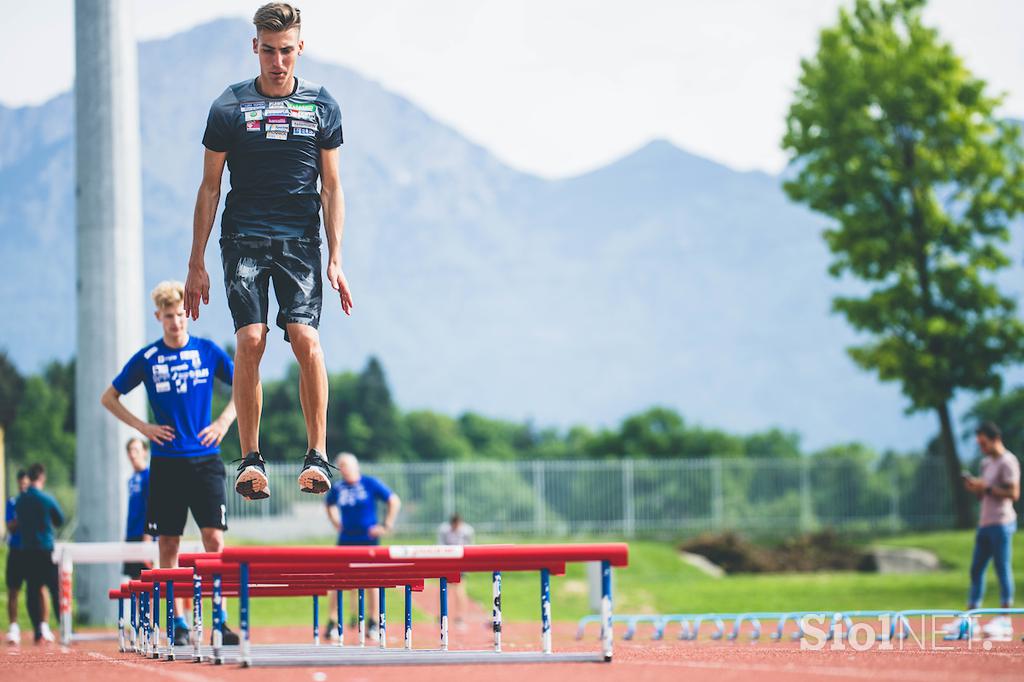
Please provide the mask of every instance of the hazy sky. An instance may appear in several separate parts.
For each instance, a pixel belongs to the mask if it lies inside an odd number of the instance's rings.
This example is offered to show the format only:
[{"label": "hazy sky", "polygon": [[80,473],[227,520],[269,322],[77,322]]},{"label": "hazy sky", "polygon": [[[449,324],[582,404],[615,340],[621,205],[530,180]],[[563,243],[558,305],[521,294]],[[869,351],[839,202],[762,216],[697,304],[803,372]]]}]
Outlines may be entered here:
[{"label": "hazy sky", "polygon": [[[602,165],[655,137],[665,137],[684,148],[739,169],[779,170],[786,160],[778,145],[790,93],[797,77],[800,57],[813,53],[819,28],[835,20],[839,0],[344,0],[301,0],[307,54],[351,67],[410,99],[515,167],[550,177],[568,176]],[[0,61],[7,66],[0,102],[8,106],[40,102],[70,87],[73,79],[73,0],[35,0],[4,8],[9,30],[0,44]],[[1007,95],[1004,114],[1024,117],[1024,3],[1017,0],[933,0],[927,15],[966,59],[968,66]],[[169,35],[219,16],[250,17],[260,0],[135,0],[136,32],[141,40]],[[334,93],[344,107],[344,93]]]}]

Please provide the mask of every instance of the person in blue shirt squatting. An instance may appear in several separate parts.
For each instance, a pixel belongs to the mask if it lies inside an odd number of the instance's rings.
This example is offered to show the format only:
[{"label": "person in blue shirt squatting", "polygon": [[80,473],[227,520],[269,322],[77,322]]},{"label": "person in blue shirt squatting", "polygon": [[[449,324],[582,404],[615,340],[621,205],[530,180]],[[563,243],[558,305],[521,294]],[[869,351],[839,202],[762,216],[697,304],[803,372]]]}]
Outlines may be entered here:
[{"label": "person in blue shirt squatting", "polygon": [[211,106],[202,142],[205,147],[203,177],[197,196],[185,297],[185,313],[198,320],[200,305],[209,302],[210,280],[205,265],[205,252],[216,216],[225,164],[232,184],[222,213],[220,242],[226,299],[235,327],[237,372],[234,386],[242,460],[236,476],[235,491],[247,499],[265,499],[271,494],[259,442],[262,395],[259,370],[268,335],[269,288],[272,282],[278,306],[276,323],[291,346],[299,368],[299,390],[307,434],[307,450],[297,481],[301,491],[320,495],[330,490],[332,477],[326,455],[328,381],[318,329],[322,305],[321,209],[328,250],[326,279],[338,293],[341,310],[349,315],[354,304],[342,267],[341,247],[345,208],[339,170],[340,147],[343,142],[340,107],[325,87],[294,76],[302,47],[300,10],[282,1],[261,6],[252,19],[257,31],[251,47],[259,59],[260,75],[229,85]]},{"label": "person in blue shirt squatting", "polygon": [[[164,329],[162,338],[144,347],[131,358],[101,397],[101,404],[121,421],[150,439],[151,453],[146,533],[157,536],[161,568],[177,568],[180,539],[190,510],[200,530],[205,551],[220,552],[224,545],[224,532],[227,528],[224,465],[219,456],[219,445],[235,417],[234,402],[230,401],[217,419],[211,421],[214,377],[230,385],[233,379],[232,359],[212,341],[188,335],[188,322],[183,306],[183,283],[166,281],[157,285],[151,295],[156,308],[155,316]],[[156,423],[151,424],[135,415],[122,404],[119,397],[140,385],[144,385]],[[177,614],[175,644],[188,644],[189,634],[183,599],[176,603]],[[238,643],[237,635],[225,627],[223,643]]]},{"label": "person in blue shirt squatting", "polygon": [[18,620],[18,598],[21,586],[27,579],[21,547],[20,533],[17,528],[16,515],[16,501],[18,496],[26,491],[29,486],[29,480],[27,472],[23,470],[18,470],[16,478],[19,493],[6,501],[5,519],[8,535],[8,552],[5,571],[7,594],[7,608],[9,620],[9,627],[6,637],[7,644],[20,644],[21,635]]},{"label": "person in blue shirt squatting", "polygon": [[[125,538],[126,542],[151,542],[153,537],[147,530],[146,514],[149,491],[149,456],[147,443],[140,438],[131,437],[126,444],[126,452],[133,471],[128,480],[128,496]],[[125,562],[123,566],[123,574],[137,580],[142,570],[152,567],[148,562]]]},{"label": "person in blue shirt squatting", "polygon": [[[327,515],[331,523],[338,532],[337,544],[355,546],[378,545],[381,537],[392,531],[401,506],[400,498],[375,477],[361,475],[358,459],[352,453],[340,453],[335,461],[342,480],[335,482],[325,498]],[[371,639],[375,638],[377,609],[375,590],[369,590],[368,619],[368,629]],[[330,599],[330,616],[328,626],[328,636],[333,640],[337,639],[337,619],[340,615],[337,611],[337,599]],[[383,524],[378,523],[377,502],[386,502],[387,512]],[[355,599],[349,602],[356,608]]]},{"label": "person in blue shirt squatting", "polygon": [[56,641],[49,626],[49,608],[42,594],[44,588],[49,590],[52,604],[57,605],[59,601],[57,565],[52,560],[54,545],[54,527],[63,525],[65,520],[59,505],[54,498],[43,491],[46,480],[46,470],[42,464],[37,463],[29,466],[28,475],[31,484],[17,499],[15,509],[25,569],[27,609],[34,629],[35,643]]}]

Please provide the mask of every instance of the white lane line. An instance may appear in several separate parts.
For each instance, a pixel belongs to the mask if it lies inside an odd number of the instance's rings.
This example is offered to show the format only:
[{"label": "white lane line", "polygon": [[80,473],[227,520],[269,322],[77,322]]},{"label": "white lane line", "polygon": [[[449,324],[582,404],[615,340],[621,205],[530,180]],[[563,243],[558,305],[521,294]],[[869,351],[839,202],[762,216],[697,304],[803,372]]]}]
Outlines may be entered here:
[{"label": "white lane line", "polygon": [[159,675],[183,682],[209,682],[210,677],[177,671],[169,669],[160,665],[147,665],[128,661],[107,656],[98,652],[88,651],[87,654],[92,658],[128,668],[141,670],[153,674]]}]

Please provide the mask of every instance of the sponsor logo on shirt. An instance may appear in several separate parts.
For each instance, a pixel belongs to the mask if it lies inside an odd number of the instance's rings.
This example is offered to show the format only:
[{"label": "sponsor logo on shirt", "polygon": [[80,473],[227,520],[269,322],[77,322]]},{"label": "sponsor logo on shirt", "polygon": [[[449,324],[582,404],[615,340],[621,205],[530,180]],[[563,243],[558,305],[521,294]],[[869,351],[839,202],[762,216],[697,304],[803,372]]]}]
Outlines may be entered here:
[{"label": "sponsor logo on shirt", "polygon": [[173,354],[169,355],[157,355],[157,363],[162,363],[169,362],[177,360],[177,354]]},{"label": "sponsor logo on shirt", "polygon": [[263,110],[251,110],[244,112],[244,116],[246,121],[257,121],[263,119]]},{"label": "sponsor logo on shirt", "polygon": [[261,128],[261,124],[260,121],[255,120],[251,121],[246,121],[246,130],[249,132],[260,132]]},{"label": "sponsor logo on shirt", "polygon": [[268,116],[271,112],[280,111],[287,111],[290,107],[288,101],[273,101],[268,104],[267,109]]},{"label": "sponsor logo on shirt", "polygon": [[169,376],[169,372],[167,364],[156,364],[152,366],[152,372],[154,381],[162,380],[166,380]]},{"label": "sponsor logo on shirt", "polygon": [[290,109],[311,112],[315,112],[317,106],[313,103],[307,103],[300,102],[296,103],[291,103]]},{"label": "sponsor logo on shirt", "polygon": [[153,354],[157,352],[157,347],[155,346],[150,348],[145,352],[143,357],[148,360],[149,358],[153,356]]},{"label": "sponsor logo on shirt", "polygon": [[287,117],[283,116],[268,116],[266,120],[268,124],[278,124],[287,123],[288,121]]},{"label": "sponsor logo on shirt", "polygon": [[302,110],[293,108],[289,112],[290,117],[294,119],[313,121],[316,120],[316,112],[312,111]]},{"label": "sponsor logo on shirt", "polygon": [[312,129],[299,127],[293,129],[293,134],[300,136],[305,136],[309,137],[316,136],[316,131]]},{"label": "sponsor logo on shirt", "polygon": [[275,132],[271,131],[266,133],[266,139],[283,140],[287,140],[288,136],[287,132]]},{"label": "sponsor logo on shirt", "polygon": [[297,128],[310,128],[316,130],[318,127],[317,123],[313,121],[309,121],[298,119],[293,119],[291,122],[292,127]]},{"label": "sponsor logo on shirt", "polygon": [[201,366],[199,350],[192,350],[185,350],[180,353],[181,361],[190,361],[194,369]]},{"label": "sponsor logo on shirt", "polygon": [[157,393],[163,393],[168,392],[171,390],[169,381],[160,381],[155,383],[155,389]]},{"label": "sponsor logo on shirt", "polygon": [[247,112],[253,110],[259,110],[267,108],[267,102],[263,101],[251,101],[249,102],[244,102],[240,103],[240,110],[243,112]]},{"label": "sponsor logo on shirt", "polygon": [[289,129],[288,123],[278,124],[271,124],[269,122],[265,129],[269,132],[282,132],[286,133]]}]

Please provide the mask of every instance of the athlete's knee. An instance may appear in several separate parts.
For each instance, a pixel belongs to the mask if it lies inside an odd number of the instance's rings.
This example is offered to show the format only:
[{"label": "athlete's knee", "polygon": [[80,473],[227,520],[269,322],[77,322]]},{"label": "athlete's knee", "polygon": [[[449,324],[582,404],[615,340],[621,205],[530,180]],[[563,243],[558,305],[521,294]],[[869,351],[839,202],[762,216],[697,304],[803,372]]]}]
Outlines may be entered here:
[{"label": "athlete's knee", "polygon": [[223,550],[224,546],[224,540],[223,531],[218,528],[201,528],[203,546],[206,552],[219,552]]},{"label": "athlete's knee", "polygon": [[236,339],[237,343],[236,354],[244,356],[260,357],[265,349],[266,343],[266,331],[262,324],[255,324],[242,327],[236,334]]},{"label": "athlete's knee", "polygon": [[293,351],[297,359],[300,363],[306,360],[310,360],[314,361],[322,358],[323,355],[317,330],[311,327],[303,325],[290,325],[289,336]]}]

